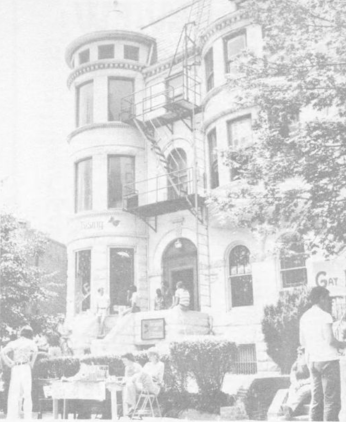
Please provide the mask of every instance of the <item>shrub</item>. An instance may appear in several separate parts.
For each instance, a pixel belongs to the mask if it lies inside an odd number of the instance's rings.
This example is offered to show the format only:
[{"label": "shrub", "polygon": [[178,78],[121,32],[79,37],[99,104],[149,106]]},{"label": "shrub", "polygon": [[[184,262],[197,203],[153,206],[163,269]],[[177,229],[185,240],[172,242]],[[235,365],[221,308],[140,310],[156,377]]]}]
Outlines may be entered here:
[{"label": "shrub", "polygon": [[298,288],[291,291],[283,291],[278,301],[275,305],[269,305],[264,308],[264,317],[262,321],[262,329],[267,347],[267,353],[280,368],[284,374],[289,372],[297,356],[297,348],[299,345],[299,322],[300,318],[307,308],[308,304],[308,296],[309,290],[306,288]]},{"label": "shrub", "polygon": [[192,377],[196,381],[200,394],[208,396],[211,392],[220,391],[224,376],[227,372],[231,371],[235,356],[236,350],[235,344],[225,339],[218,339],[214,337],[191,339],[172,342],[170,346],[171,364],[173,373],[180,381],[179,390],[184,390],[188,376]]}]

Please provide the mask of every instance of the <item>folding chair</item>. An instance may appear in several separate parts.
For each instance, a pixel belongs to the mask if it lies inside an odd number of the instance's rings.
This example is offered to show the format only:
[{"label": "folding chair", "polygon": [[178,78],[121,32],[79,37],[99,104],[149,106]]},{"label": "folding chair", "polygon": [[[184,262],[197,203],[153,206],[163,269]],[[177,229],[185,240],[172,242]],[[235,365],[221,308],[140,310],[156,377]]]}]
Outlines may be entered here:
[{"label": "folding chair", "polygon": [[143,390],[140,394],[133,412],[130,419],[142,419],[143,416],[147,416],[156,417],[155,412],[155,407],[157,411],[158,417],[162,418],[160,407],[158,401],[157,395],[156,395],[145,390]]}]

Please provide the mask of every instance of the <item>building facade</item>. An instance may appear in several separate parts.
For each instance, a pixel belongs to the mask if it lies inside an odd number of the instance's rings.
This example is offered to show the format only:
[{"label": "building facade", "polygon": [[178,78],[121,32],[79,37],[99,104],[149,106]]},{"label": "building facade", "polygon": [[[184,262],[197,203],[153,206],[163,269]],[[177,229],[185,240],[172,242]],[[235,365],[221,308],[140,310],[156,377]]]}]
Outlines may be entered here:
[{"label": "building facade", "polygon": [[[306,263],[302,244],[296,234],[286,231],[278,236],[259,240],[248,231],[239,229],[226,219],[221,219],[207,199],[211,195],[225,195],[236,179],[236,171],[223,163],[222,150],[246,147],[253,139],[251,123],[255,115],[255,109],[234,111],[233,95],[227,83],[233,57],[245,48],[262,54],[261,28],[251,23],[237,1],[220,0],[216,2],[200,0],[191,2],[139,30],[119,29],[95,32],[78,38],[66,49],[66,61],[71,70],[67,83],[75,95],[76,127],[69,136],[72,164],[74,171],[74,215],[71,221],[68,249],[68,293],[67,312],[70,317],[95,311],[98,288],[104,287],[110,298],[110,311],[114,316],[127,304],[126,295],[130,285],[137,285],[141,311],[153,311],[156,288],[161,288],[169,303],[178,280],[184,281],[190,292],[192,310],[212,315],[214,334],[226,335],[240,345],[251,372],[275,370],[275,366],[266,355],[260,324],[264,306],[276,300],[281,290],[305,284],[313,269]],[[276,245],[288,241],[292,246],[294,257],[276,255]]]}]

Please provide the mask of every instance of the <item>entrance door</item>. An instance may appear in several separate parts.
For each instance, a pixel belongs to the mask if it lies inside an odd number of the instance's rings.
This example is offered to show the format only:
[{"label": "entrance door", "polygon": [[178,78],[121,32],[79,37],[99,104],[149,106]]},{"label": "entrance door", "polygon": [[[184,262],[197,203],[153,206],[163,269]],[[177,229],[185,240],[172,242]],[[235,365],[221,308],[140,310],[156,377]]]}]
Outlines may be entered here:
[{"label": "entrance door", "polygon": [[170,284],[174,289],[178,281],[182,281],[189,292],[190,294],[190,309],[195,309],[195,302],[196,304],[194,288],[195,280],[194,268],[185,268],[187,269],[175,270],[171,270],[170,275],[171,282]]},{"label": "entrance door", "polygon": [[162,258],[163,274],[162,284],[168,289],[167,300],[168,304],[172,300],[176,287],[177,281],[183,281],[190,293],[190,298],[191,302],[190,307],[191,310],[199,310],[198,289],[197,255],[197,250],[195,245],[189,240],[182,237],[171,242],[168,246]]}]

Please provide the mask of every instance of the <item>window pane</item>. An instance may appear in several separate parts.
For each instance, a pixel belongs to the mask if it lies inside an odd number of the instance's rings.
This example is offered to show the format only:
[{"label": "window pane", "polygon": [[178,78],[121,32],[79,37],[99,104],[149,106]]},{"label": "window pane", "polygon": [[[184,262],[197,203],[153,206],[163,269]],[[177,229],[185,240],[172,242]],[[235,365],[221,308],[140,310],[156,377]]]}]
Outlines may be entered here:
[{"label": "window pane", "polygon": [[84,211],[92,209],[92,158],[76,163],[75,168],[75,211],[77,212]]},{"label": "window pane", "polygon": [[304,245],[299,235],[293,233],[285,235],[281,238],[281,242],[280,263],[282,284],[283,288],[294,287],[308,284],[307,283],[306,258],[304,249]]},{"label": "window pane", "polygon": [[90,301],[91,279],[91,250],[83,250],[75,253],[75,305],[76,313],[87,311],[90,307]]},{"label": "window pane", "polygon": [[179,74],[174,76],[166,81],[167,90],[168,90],[167,94],[168,98],[172,100],[176,100],[184,97],[184,85],[183,74],[181,73]]},{"label": "window pane", "polygon": [[252,124],[251,117],[248,116],[246,117],[234,120],[228,122],[228,137],[229,145],[234,149],[243,148],[249,145],[252,141]]},{"label": "window pane", "polygon": [[88,49],[79,53],[79,63],[80,65],[84,63],[86,63],[90,61],[90,53],[89,49]]},{"label": "window pane", "polygon": [[229,60],[231,59],[238,54],[244,49],[246,48],[246,39],[244,34],[231,38],[227,41],[227,59]]},{"label": "window pane", "polygon": [[81,126],[93,122],[93,82],[89,82],[82,85],[77,88],[77,126]]},{"label": "window pane", "polygon": [[[122,79],[110,78],[108,82],[108,120],[111,121],[128,120],[131,113],[132,115],[132,110],[133,106],[131,97],[134,91],[134,85],[132,80],[128,79]],[[125,96],[127,101],[122,101]]]},{"label": "window pane", "polygon": [[130,287],[134,285],[134,253],[133,249],[125,248],[110,248],[110,297],[111,309],[113,312],[113,305],[123,306],[127,305],[127,292]]},{"label": "window pane", "polygon": [[134,157],[128,156],[108,156],[108,208],[121,208],[123,204],[122,200],[123,196],[123,192],[124,188],[129,189],[134,189],[135,173],[135,161]]},{"label": "window pane", "polygon": [[242,245],[238,245],[231,250],[229,257],[229,270],[231,287],[232,307],[243,306],[249,306],[253,305],[253,293],[252,278],[250,260],[250,253],[249,249]]},{"label": "window pane", "polygon": [[217,142],[216,131],[214,128],[207,136],[208,140],[209,158],[210,180],[210,185],[211,189],[213,189],[219,186],[219,180],[218,161]]},{"label": "window pane", "polygon": [[104,45],[98,47],[98,58],[99,60],[106,59],[113,59],[114,57],[114,45]]},{"label": "window pane", "polygon": [[214,87],[214,73],[213,54],[213,49],[210,49],[206,55],[205,58],[205,70],[206,74],[207,90],[208,91]]},{"label": "window pane", "polygon": [[124,58],[130,60],[138,61],[139,59],[139,47],[127,45],[125,45],[124,48]]}]

